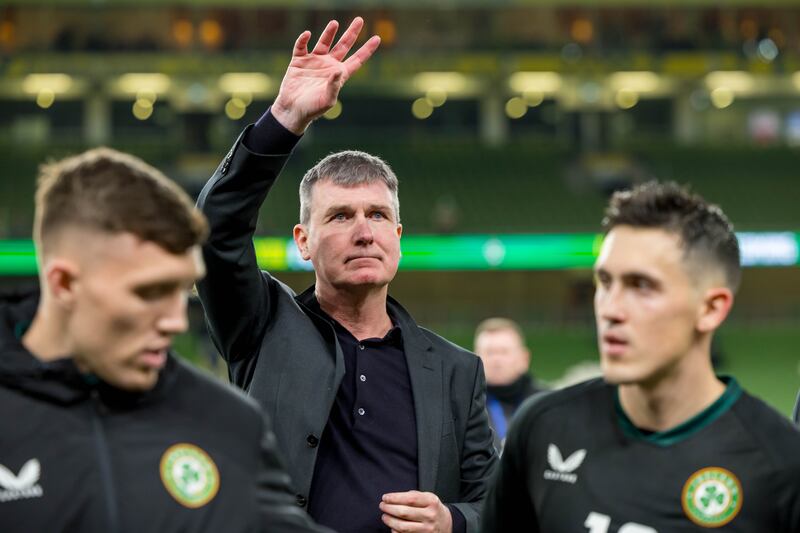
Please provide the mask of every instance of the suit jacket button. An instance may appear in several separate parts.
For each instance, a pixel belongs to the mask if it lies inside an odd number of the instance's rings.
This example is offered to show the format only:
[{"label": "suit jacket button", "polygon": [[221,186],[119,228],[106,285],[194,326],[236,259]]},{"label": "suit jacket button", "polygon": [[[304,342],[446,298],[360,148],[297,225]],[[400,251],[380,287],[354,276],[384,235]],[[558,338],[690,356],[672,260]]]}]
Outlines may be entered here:
[{"label": "suit jacket button", "polygon": [[314,448],[318,446],[319,440],[315,435],[311,434],[309,434],[306,440],[309,447]]},{"label": "suit jacket button", "polygon": [[303,496],[299,494],[297,495],[296,496],[296,501],[297,505],[304,508],[308,500]]}]

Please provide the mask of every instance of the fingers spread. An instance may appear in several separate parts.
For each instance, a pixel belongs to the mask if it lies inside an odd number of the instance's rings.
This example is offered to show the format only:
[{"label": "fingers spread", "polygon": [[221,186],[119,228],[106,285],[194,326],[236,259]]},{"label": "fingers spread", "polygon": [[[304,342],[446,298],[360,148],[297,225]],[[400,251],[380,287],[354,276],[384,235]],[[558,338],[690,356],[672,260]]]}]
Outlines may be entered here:
[{"label": "fingers spread", "polygon": [[340,61],[343,60],[356,41],[359,34],[364,24],[362,17],[356,17],[345,31],[336,45],[331,51],[331,55]]},{"label": "fingers spread", "polygon": [[320,36],[320,37],[312,52],[315,54],[327,54],[329,51],[338,28],[338,22],[335,20],[331,20],[327,25]]},{"label": "fingers spread", "polygon": [[373,54],[380,44],[381,40],[379,36],[373,36],[352,55],[344,62],[349,77],[361,67]]},{"label": "fingers spread", "polygon": [[297,39],[294,46],[293,53],[293,57],[300,57],[304,56],[308,54],[307,45],[309,41],[311,36],[311,32],[307,30],[300,34],[300,35]]}]

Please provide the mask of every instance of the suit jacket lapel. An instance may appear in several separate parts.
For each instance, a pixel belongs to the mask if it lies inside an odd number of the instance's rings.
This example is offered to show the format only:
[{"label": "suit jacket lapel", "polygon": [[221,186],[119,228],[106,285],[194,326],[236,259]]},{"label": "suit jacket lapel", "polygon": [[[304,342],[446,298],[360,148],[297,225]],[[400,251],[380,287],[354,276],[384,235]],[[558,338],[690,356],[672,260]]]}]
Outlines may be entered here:
[{"label": "suit jacket lapel", "polygon": [[[329,348],[329,353],[333,356],[335,368],[333,380],[333,396],[335,396],[342,381],[345,373],[345,367],[343,354],[339,344],[332,324],[325,318],[317,313],[314,309],[319,307],[314,294],[315,286],[313,285],[297,296],[296,295],[295,299],[309,318],[316,324],[318,330],[324,337]],[[329,407],[334,401],[332,396]]]},{"label": "suit jacket lapel", "polygon": [[414,404],[417,430],[418,454],[418,473],[419,491],[435,491],[443,423],[443,384],[441,360],[437,357],[430,343],[410,316],[397,302],[389,297],[388,306],[401,327],[403,339],[404,351],[407,363]]}]

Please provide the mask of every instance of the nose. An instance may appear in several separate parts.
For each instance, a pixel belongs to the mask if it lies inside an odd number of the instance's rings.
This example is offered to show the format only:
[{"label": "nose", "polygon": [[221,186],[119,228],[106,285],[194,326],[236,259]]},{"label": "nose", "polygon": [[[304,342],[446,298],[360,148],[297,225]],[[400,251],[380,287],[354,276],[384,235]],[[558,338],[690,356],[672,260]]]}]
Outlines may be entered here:
[{"label": "nose", "polygon": [[367,245],[372,243],[374,239],[373,231],[368,219],[364,216],[357,216],[355,224],[353,237],[357,245]]},{"label": "nose", "polygon": [[186,291],[181,290],[177,293],[165,303],[165,308],[157,323],[157,327],[162,334],[173,336],[185,332],[188,328],[187,304],[188,296]]},{"label": "nose", "polygon": [[604,287],[600,285],[596,288],[594,301],[595,307],[595,312],[597,320],[609,324],[617,324],[623,322],[626,316],[624,306],[622,290],[618,286],[618,284],[611,284],[610,286]]}]

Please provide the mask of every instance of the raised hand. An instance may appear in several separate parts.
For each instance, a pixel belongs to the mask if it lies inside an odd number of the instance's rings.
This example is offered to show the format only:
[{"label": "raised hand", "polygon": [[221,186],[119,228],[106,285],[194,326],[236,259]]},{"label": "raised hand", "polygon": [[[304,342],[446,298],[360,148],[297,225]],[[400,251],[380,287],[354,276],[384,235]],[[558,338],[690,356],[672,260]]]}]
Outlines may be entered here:
[{"label": "raised hand", "polygon": [[337,100],[340,89],[351,75],[357,71],[379,46],[381,38],[373,36],[353,54],[349,58],[345,58],[355,42],[364,24],[362,17],[356,17],[334,46],[332,46],[339,24],[334,19],[328,23],[312,51],[308,53],[307,46],[311,38],[311,31],[305,31],[299,36],[295,44],[291,61],[281,84],[278,95],[271,109],[272,114],[284,127],[297,134],[302,134],[310,123],[331,108]]}]

